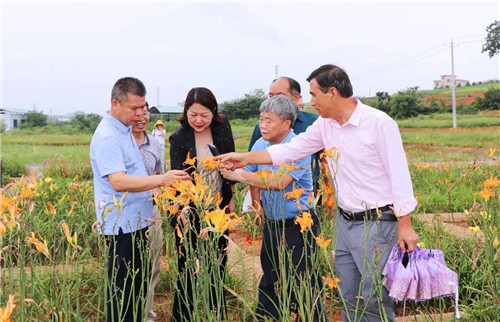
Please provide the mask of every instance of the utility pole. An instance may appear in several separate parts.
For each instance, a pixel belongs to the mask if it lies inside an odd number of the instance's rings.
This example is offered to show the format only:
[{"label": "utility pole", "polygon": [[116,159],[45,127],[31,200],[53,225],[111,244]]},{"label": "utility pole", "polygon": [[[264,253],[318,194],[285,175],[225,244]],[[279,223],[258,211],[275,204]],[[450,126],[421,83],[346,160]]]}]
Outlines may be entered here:
[{"label": "utility pole", "polygon": [[454,47],[453,43],[453,39],[451,39],[451,58],[452,78],[452,104],[453,124],[453,128],[456,128],[457,126],[456,115],[456,105],[455,86],[455,81],[454,64],[454,60],[453,47]]},{"label": "utility pole", "polygon": [[275,79],[277,79],[279,74],[278,69],[278,65],[275,65]]},{"label": "utility pole", "polygon": [[161,105],[160,104],[160,90],[158,86],[157,88],[157,106]]}]

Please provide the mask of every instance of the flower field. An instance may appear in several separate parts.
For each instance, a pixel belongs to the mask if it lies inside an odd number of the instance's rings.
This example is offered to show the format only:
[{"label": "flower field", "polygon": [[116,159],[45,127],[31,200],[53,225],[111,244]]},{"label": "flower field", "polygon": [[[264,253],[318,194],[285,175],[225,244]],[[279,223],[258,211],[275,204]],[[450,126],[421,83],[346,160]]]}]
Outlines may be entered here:
[{"label": "flower field", "polygon": [[[63,156],[48,161],[42,170],[43,176],[26,176],[8,185],[1,193],[0,218],[0,321],[29,321],[42,320],[65,321],[97,321],[103,319],[103,304],[105,300],[107,248],[106,243],[96,232],[92,175],[90,167],[86,164],[68,162]],[[459,308],[465,321],[495,321],[500,315],[500,201],[499,197],[500,166],[498,146],[488,146],[480,162],[418,162],[412,160],[409,164],[418,205],[412,219],[420,240],[420,247],[443,249],[448,267],[459,274]],[[175,237],[183,238],[192,233],[189,218],[182,212],[193,203],[200,214],[201,227],[198,251],[186,246],[187,258],[192,264],[185,273],[195,277],[195,308],[192,321],[217,320],[217,316],[204,302],[210,291],[209,284],[217,285],[217,297],[226,297],[227,321],[255,321],[258,260],[252,263],[245,259],[245,251],[260,240],[261,228],[251,214],[238,211],[229,215],[217,208],[218,196],[213,196],[205,184],[197,176],[193,182],[179,183],[162,189],[154,198],[162,211],[164,240],[160,262],[162,271],[156,293],[155,306],[159,321],[169,320],[177,276]],[[283,321],[310,320],[313,314],[306,300],[322,301],[329,321],[339,317],[339,294],[332,256],[335,245],[333,238],[335,199],[333,185],[327,180],[323,180],[319,189],[320,201],[317,205],[322,230],[314,237],[317,251],[309,255],[312,263],[307,275],[285,277],[278,292],[281,299],[279,310]],[[410,319],[417,314],[429,321],[448,319],[454,310],[454,299],[441,298],[417,303],[407,302],[403,312],[402,302],[397,304],[397,313]],[[238,251],[228,262],[226,274],[216,274],[210,269],[218,260],[211,247],[227,228],[244,238],[235,239]],[[449,233],[438,215],[429,223],[419,219],[419,214],[466,213],[466,228],[470,234],[467,238]],[[296,221],[306,237],[311,222],[310,217],[305,213]],[[298,295],[298,313],[289,314],[291,291]],[[245,186],[238,184],[236,193],[237,209],[241,209]],[[316,276],[324,280],[322,289],[313,287],[311,282]],[[173,215],[178,218],[176,226],[168,225]],[[215,162],[207,162],[204,167],[213,168],[219,165]],[[270,175],[281,175],[278,173],[261,173],[263,180]],[[287,265],[283,263],[276,269],[285,270]],[[443,159],[446,159],[446,147],[442,147]],[[280,250],[285,254],[291,250],[284,247]],[[114,206],[120,207],[120,199]]]}]

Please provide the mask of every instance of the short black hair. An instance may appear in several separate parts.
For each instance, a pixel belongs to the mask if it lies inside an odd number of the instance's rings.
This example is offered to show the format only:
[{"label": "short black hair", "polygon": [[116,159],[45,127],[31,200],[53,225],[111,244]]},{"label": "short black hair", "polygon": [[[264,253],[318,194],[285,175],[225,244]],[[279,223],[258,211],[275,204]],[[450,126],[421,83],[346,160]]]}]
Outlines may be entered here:
[{"label": "short black hair", "polygon": [[318,68],[311,73],[307,79],[308,83],[313,79],[315,79],[320,89],[323,93],[327,92],[330,87],[335,87],[342,97],[351,97],[353,93],[352,85],[348,76],[346,72],[341,68],[335,65],[330,64],[326,64]]},{"label": "short black hair", "polygon": [[120,102],[122,102],[126,100],[129,93],[136,96],[145,97],[146,95],[146,89],[143,83],[139,79],[131,77],[124,77],[117,80],[113,87],[111,95],[111,102],[114,98]]}]

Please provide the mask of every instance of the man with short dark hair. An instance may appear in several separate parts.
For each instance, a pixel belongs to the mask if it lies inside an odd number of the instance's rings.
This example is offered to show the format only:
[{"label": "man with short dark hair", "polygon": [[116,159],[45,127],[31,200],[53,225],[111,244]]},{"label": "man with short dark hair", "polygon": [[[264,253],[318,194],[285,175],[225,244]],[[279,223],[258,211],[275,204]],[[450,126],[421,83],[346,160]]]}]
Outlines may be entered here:
[{"label": "man with short dark hair", "polygon": [[338,209],[335,220],[336,234],[335,271],[340,280],[341,304],[343,320],[356,320],[369,321],[394,320],[394,306],[381,282],[381,273],[393,246],[398,245],[404,251],[412,252],[416,246],[418,237],[411,225],[410,213],[415,209],[417,202],[413,194],[411,179],[397,123],[384,113],[364,104],[353,96],[352,86],[347,73],[336,65],[324,65],[313,71],[307,79],[310,83],[311,105],[317,110],[320,117],[305,133],[301,133],[289,143],[271,146],[265,151],[241,153],[232,153],[220,156],[223,166],[231,169],[249,164],[280,164],[309,155],[323,148],[331,153],[332,157],[328,161],[338,199]]},{"label": "man with short dark hair", "polygon": [[129,76],[118,80],[112,88],[111,108],[96,128],[90,144],[90,159],[94,175],[94,187],[95,207],[99,233],[105,236],[109,247],[108,264],[108,284],[106,288],[105,317],[108,321],[130,321],[143,319],[143,310],[147,301],[147,287],[150,269],[146,232],[153,216],[153,208],[150,190],[178,180],[186,180],[191,179],[186,172],[179,170],[160,175],[148,176],[137,145],[131,131],[131,125],[143,118],[146,90],[141,80]]}]

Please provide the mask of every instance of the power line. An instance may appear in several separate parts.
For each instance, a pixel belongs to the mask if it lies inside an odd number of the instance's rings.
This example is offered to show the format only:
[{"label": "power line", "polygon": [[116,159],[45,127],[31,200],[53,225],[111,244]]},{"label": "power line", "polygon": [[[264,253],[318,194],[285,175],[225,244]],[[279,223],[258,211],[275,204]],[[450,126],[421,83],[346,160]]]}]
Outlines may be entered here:
[{"label": "power line", "polygon": [[[374,75],[396,70],[429,58],[441,53],[447,50],[446,48],[439,50],[437,50],[443,46],[447,46],[447,43],[444,41],[433,46],[414,54],[404,58],[392,63],[367,70],[358,74],[354,74],[352,78],[365,78]],[[458,42],[453,45],[456,47],[460,45],[464,45],[471,44],[484,41],[484,39],[474,39],[474,40]],[[475,34],[477,35],[461,36],[454,39],[472,38],[480,36],[484,36],[484,34]]]},{"label": "power line", "polygon": [[353,76],[353,78],[363,78],[368,77],[373,75],[387,72],[396,70],[429,58],[439,54],[447,50],[446,48],[441,48],[440,50],[419,55],[414,55],[413,59],[409,59],[388,65],[382,66],[382,67]]}]

